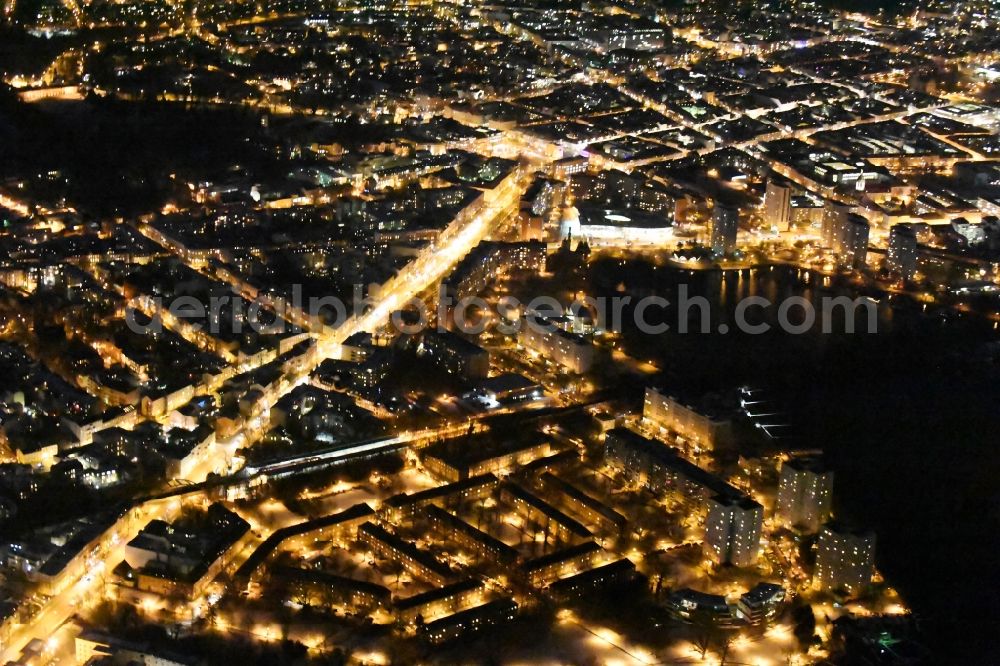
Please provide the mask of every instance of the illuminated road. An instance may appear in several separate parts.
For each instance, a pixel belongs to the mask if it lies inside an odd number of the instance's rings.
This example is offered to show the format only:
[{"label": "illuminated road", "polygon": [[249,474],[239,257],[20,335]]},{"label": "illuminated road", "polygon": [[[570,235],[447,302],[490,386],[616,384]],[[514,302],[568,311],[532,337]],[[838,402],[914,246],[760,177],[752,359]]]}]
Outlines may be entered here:
[{"label": "illuminated road", "polygon": [[375,330],[383,325],[392,313],[402,308],[420,293],[445,276],[448,271],[480,242],[489,236],[504,219],[509,209],[517,203],[523,190],[523,179],[519,177],[517,186],[508,186],[493,203],[488,203],[466,223],[449,227],[437,241],[412,262],[403,268],[399,277],[395,279],[390,287],[379,294],[379,303],[367,313],[351,317],[332,333],[322,339],[321,356],[333,350],[350,336],[358,332]]},{"label": "illuminated road", "polygon": [[0,193],[0,205],[22,216],[29,216],[31,213],[31,209],[29,205],[21,201],[15,199],[1,192]]}]

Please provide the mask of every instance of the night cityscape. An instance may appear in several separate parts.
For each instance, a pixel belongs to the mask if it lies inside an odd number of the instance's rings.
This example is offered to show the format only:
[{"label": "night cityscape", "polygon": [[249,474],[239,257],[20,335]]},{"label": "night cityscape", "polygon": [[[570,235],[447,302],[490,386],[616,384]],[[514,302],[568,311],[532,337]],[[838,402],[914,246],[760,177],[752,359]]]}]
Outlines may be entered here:
[{"label": "night cityscape", "polygon": [[0,0],[0,378],[0,665],[197,665],[885,666],[1000,665],[1000,0],[470,0]]}]

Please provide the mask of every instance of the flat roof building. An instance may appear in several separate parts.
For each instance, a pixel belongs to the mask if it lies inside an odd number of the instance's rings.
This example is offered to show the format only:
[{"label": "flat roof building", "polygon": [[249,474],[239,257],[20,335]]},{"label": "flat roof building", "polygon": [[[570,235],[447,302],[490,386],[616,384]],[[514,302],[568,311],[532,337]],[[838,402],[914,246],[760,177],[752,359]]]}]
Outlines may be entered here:
[{"label": "flat roof building", "polygon": [[593,365],[595,352],[592,342],[583,336],[563,330],[546,317],[529,313],[523,318],[518,338],[521,345],[545,358],[578,374],[586,373]]},{"label": "flat roof building", "polygon": [[708,499],[708,512],[705,523],[705,544],[710,557],[717,563],[743,567],[752,566],[758,559],[763,523],[763,508],[760,504],[745,496],[721,495]]},{"label": "flat roof building", "polygon": [[605,459],[610,465],[639,482],[651,492],[660,493],[675,489],[688,496],[703,499],[718,495],[739,497],[742,493],[718,477],[702,469],[680,456],[678,451],[661,442],[648,439],[626,428],[614,428],[605,434]]},{"label": "flat roof building", "polygon": [[800,528],[809,533],[814,533],[829,519],[832,499],[833,473],[818,458],[804,457],[785,461],[781,467],[775,511],[776,517],[787,526]]},{"label": "flat roof building", "polygon": [[436,365],[449,373],[468,380],[485,378],[489,374],[490,358],[488,351],[457,334],[446,330],[438,330],[425,332],[418,348],[418,355],[431,360]]},{"label": "flat roof building", "polygon": [[830,591],[845,589],[852,593],[857,593],[871,582],[874,569],[875,535],[869,532],[852,530],[840,524],[830,522],[820,529],[817,545],[814,584],[820,589]]},{"label": "flat roof building", "polygon": [[839,265],[851,268],[861,268],[866,264],[870,229],[870,225],[867,219],[860,215],[850,212],[848,208],[839,204],[831,203],[823,219],[823,234],[824,242],[837,256],[837,260]]},{"label": "flat roof building", "polygon": [[770,583],[761,582],[740,597],[737,606],[737,613],[750,624],[755,625],[765,624],[776,616],[781,609],[786,597],[786,591],[782,586]]},{"label": "flat roof building", "polygon": [[887,260],[887,267],[905,280],[912,279],[916,271],[917,262],[918,246],[916,235],[912,226],[904,224],[895,224],[890,229]]},{"label": "flat roof building", "polygon": [[763,204],[763,215],[765,223],[780,231],[788,231],[791,220],[791,186],[770,179],[767,184]]},{"label": "flat roof building", "polygon": [[670,593],[665,604],[671,615],[683,622],[690,623],[701,617],[720,626],[732,623],[733,617],[732,610],[724,596],[702,592],[688,588],[684,588]]},{"label": "flat roof building", "polygon": [[692,400],[685,400],[657,387],[647,387],[645,394],[643,408],[643,419],[660,428],[680,435],[703,447],[709,448],[730,443],[732,436],[732,421],[728,414],[716,405],[710,405],[707,400],[701,400],[700,404]]},{"label": "flat roof building", "polygon": [[716,201],[712,216],[710,245],[713,253],[720,256],[732,254],[736,250],[739,219],[739,210],[736,206]]}]

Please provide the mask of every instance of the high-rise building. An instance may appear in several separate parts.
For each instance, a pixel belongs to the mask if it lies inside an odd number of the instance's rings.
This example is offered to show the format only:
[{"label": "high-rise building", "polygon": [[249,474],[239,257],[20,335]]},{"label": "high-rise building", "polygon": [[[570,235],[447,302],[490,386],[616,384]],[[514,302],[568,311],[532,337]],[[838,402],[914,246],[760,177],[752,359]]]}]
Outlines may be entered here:
[{"label": "high-rise building", "polygon": [[843,228],[842,234],[840,239],[841,243],[840,251],[843,264],[857,269],[866,265],[870,228],[869,221],[860,215],[849,214]]},{"label": "high-rise building", "polygon": [[888,268],[905,279],[911,279],[915,273],[917,261],[917,239],[913,229],[910,225],[902,224],[896,224],[891,227],[890,231],[888,249]]},{"label": "high-rise building", "polygon": [[824,214],[822,231],[824,244],[836,253],[839,265],[854,268],[860,268],[866,264],[870,227],[869,222],[863,216],[849,212],[848,208],[839,204],[831,203]]},{"label": "high-rise building", "polygon": [[772,180],[768,182],[764,198],[764,221],[770,226],[783,231],[789,229],[791,218],[791,187]]},{"label": "high-rise building", "polygon": [[845,222],[850,211],[848,206],[832,201],[827,201],[824,209],[822,221],[822,236],[824,246],[831,248],[836,249],[841,228]]},{"label": "high-rise building", "polygon": [[710,558],[719,563],[728,563],[741,567],[752,566],[757,560],[763,523],[763,506],[746,496],[719,495],[708,499],[708,512],[705,525],[705,542]]},{"label": "high-rise building", "polygon": [[837,590],[843,588],[856,593],[871,582],[874,566],[875,536],[869,532],[853,531],[831,521],[821,528],[817,545],[816,567],[814,585],[823,590]]},{"label": "high-rise building", "polygon": [[826,468],[819,459],[806,457],[794,459],[784,463],[781,468],[776,507],[776,514],[779,520],[786,525],[800,528],[810,533],[815,532],[829,519],[833,480],[833,472]]},{"label": "high-rise building", "polygon": [[739,209],[732,205],[717,200],[713,213],[711,236],[711,249],[717,255],[731,254],[736,248],[739,214]]}]

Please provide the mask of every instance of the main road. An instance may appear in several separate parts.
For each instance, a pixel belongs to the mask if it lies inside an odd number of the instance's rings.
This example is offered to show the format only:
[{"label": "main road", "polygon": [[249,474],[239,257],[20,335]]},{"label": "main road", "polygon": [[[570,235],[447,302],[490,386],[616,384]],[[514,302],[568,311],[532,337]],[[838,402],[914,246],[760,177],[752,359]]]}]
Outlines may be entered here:
[{"label": "main road", "polygon": [[390,316],[439,280],[480,242],[489,236],[504,220],[508,212],[519,200],[525,185],[524,176],[515,176],[515,183],[506,188],[495,200],[483,203],[481,209],[472,215],[468,221],[448,228],[436,242],[431,245],[412,262],[403,268],[398,278],[388,288],[380,293],[376,305],[369,311],[349,318],[330,333],[320,337],[321,356],[333,351],[346,339],[357,332],[374,330],[383,325]]}]

